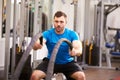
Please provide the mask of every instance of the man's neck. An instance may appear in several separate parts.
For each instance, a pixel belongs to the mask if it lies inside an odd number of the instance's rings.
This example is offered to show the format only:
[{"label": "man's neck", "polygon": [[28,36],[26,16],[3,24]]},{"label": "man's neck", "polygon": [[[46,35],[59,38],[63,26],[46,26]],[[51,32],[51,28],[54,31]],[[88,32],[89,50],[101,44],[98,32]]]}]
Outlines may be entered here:
[{"label": "man's neck", "polygon": [[59,32],[55,30],[56,34],[63,34],[65,30],[64,28],[64,30]]}]

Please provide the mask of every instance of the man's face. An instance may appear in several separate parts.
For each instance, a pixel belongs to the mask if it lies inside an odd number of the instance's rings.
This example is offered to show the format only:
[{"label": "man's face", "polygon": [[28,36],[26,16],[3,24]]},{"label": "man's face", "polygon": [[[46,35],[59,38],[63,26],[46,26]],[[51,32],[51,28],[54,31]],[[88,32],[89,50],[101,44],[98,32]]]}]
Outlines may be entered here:
[{"label": "man's face", "polygon": [[55,17],[54,20],[54,24],[55,30],[57,34],[62,34],[64,31],[64,29],[66,25],[66,18],[63,16],[59,17]]}]

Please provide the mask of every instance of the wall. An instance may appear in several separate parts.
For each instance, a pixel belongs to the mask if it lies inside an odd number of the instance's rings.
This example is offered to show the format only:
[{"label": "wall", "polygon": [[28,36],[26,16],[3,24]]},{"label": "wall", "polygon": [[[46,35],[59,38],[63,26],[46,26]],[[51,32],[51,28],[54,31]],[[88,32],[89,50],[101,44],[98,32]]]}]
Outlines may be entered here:
[{"label": "wall", "polygon": [[53,16],[55,12],[59,10],[63,11],[67,14],[68,18],[67,27],[70,27],[68,28],[73,29],[74,23],[73,25],[74,20],[73,22],[74,18],[74,5],[71,5],[72,1],[73,0],[65,0],[65,3],[64,3],[60,0],[54,0],[53,7]]}]

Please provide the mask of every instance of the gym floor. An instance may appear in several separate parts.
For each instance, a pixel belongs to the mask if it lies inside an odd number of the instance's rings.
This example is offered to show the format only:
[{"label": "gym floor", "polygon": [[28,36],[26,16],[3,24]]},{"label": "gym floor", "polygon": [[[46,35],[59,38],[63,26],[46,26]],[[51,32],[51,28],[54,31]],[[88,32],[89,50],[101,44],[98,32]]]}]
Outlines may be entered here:
[{"label": "gym floor", "polygon": [[[120,70],[111,69],[101,68],[88,67],[87,66],[84,70],[86,76],[86,80],[120,80],[120,78],[118,79],[116,78],[120,77]],[[116,67],[120,66],[120,63],[118,62],[114,62],[112,63],[113,67],[115,66]],[[4,76],[3,71],[0,71],[0,80],[4,80],[3,77]],[[58,80],[60,80],[59,78]]]},{"label": "gym floor", "polygon": [[[86,80],[120,80],[120,66],[120,62],[112,62],[112,66],[114,67],[118,67],[119,69],[119,70],[106,68],[105,67],[101,68],[103,67],[100,68],[98,67],[94,68],[96,67],[88,67],[85,69],[84,70],[86,76]],[[103,64],[104,64],[104,63],[103,62]]]},{"label": "gym floor", "polygon": [[[120,71],[112,70],[104,69],[90,68],[86,69],[88,70],[84,70],[86,76],[86,80],[120,80]],[[115,79],[118,78],[119,77],[119,79]]]}]

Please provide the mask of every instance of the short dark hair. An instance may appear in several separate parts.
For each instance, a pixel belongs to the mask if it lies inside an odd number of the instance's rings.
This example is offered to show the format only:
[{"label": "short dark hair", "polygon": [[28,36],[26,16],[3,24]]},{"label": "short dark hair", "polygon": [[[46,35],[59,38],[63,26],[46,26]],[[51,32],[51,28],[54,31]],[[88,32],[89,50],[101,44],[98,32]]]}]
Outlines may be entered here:
[{"label": "short dark hair", "polygon": [[67,15],[63,12],[61,11],[57,11],[54,16],[54,18],[57,17],[65,16],[63,17],[67,18]]}]

